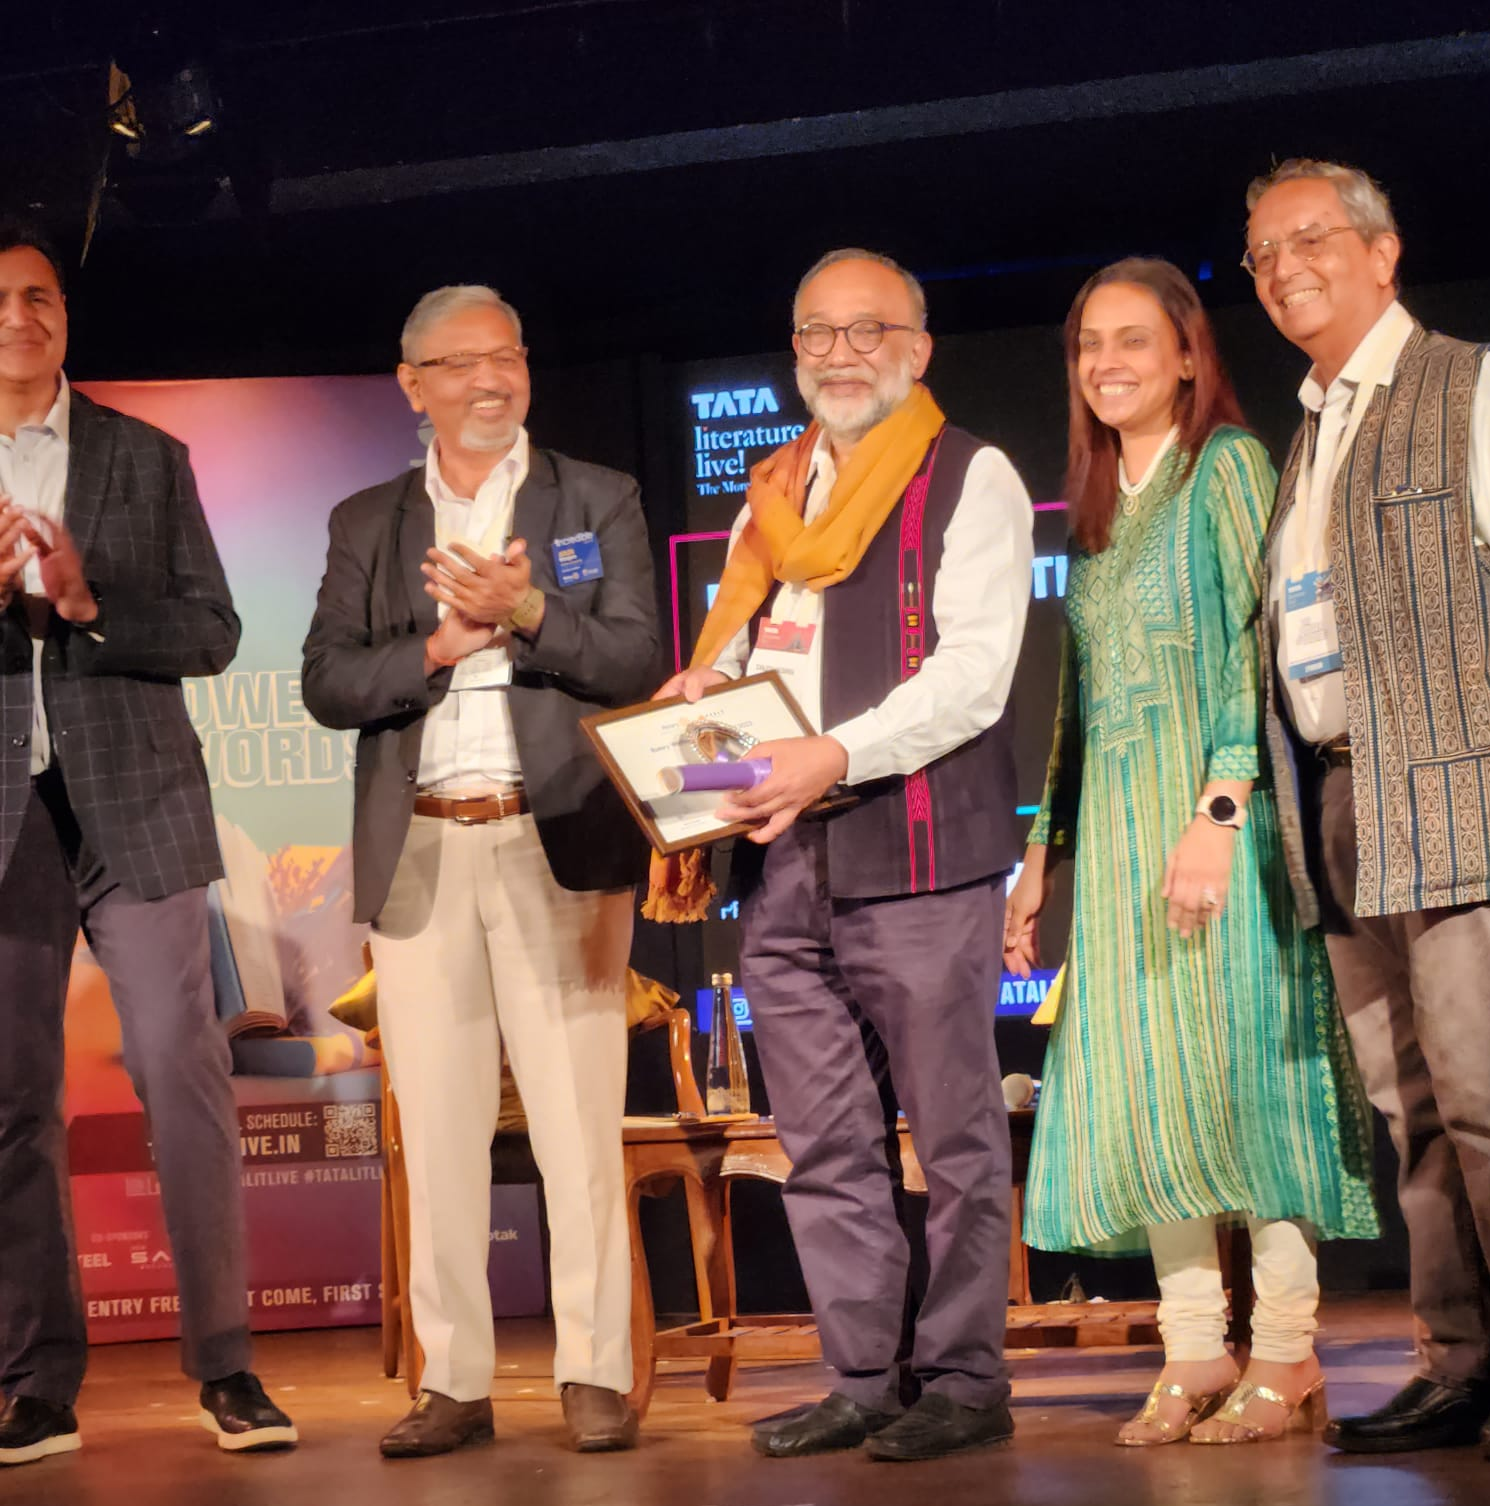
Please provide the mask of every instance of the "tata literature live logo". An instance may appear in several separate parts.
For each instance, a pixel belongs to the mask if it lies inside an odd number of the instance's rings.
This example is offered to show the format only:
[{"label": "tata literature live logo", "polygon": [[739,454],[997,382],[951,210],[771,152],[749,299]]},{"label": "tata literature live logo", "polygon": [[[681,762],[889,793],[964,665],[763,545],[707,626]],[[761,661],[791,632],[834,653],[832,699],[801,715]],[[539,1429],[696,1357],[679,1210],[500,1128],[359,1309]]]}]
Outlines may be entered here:
[{"label": "tata literature live logo", "polygon": [[743,386],[724,390],[694,391],[688,397],[694,411],[693,442],[695,457],[694,481],[699,495],[745,492],[750,466],[766,454],[800,435],[806,427],[799,423],[743,423],[739,422],[780,414],[780,402],[771,386]]}]

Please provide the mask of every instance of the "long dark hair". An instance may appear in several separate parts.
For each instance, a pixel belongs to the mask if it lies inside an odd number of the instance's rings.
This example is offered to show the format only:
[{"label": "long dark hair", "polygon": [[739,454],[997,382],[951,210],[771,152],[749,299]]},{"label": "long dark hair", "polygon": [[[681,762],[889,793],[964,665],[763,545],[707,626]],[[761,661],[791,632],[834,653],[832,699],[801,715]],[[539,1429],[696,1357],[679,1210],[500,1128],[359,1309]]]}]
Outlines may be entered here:
[{"label": "long dark hair", "polygon": [[1182,354],[1189,357],[1194,376],[1179,386],[1174,417],[1180,431],[1178,445],[1190,454],[1192,467],[1206,439],[1219,425],[1245,423],[1231,383],[1222,365],[1210,322],[1190,280],[1170,262],[1153,258],[1125,258],[1097,272],[1078,292],[1063,327],[1069,398],[1069,429],[1066,495],[1072,511],[1072,532],[1080,548],[1096,554],[1108,547],[1117,504],[1120,444],[1117,432],[1097,419],[1081,392],[1078,374],[1079,338],[1086,303],[1097,288],[1118,283],[1141,287],[1156,298],[1174,329]]}]

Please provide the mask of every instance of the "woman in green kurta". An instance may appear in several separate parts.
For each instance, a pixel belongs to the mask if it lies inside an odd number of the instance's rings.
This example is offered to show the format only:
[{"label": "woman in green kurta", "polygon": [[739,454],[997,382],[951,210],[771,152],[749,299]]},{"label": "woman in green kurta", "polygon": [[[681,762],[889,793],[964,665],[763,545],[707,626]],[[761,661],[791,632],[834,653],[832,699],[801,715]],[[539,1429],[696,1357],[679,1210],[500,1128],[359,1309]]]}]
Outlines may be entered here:
[{"label": "woman in green kurta", "polygon": [[[1291,900],[1272,795],[1260,762],[1259,617],[1264,535],[1277,479],[1261,444],[1245,431],[1200,301],[1184,276],[1166,262],[1129,260],[1102,271],[1079,294],[1066,327],[1071,399],[1073,545],[1058,718],[1044,799],[1006,921],[1006,962],[1027,974],[1054,861],[1075,851],[1075,898],[1065,989],[1047,1057],[1027,1190],[1025,1240],[1038,1248],[1113,1253],[1153,1250],[1167,1365],[1143,1411],[1118,1436],[1124,1444],[1253,1441],[1323,1417],[1322,1375],[1312,1349],[1317,1299],[1313,1238],[1375,1235],[1368,1115],[1331,985],[1323,938],[1300,929]],[[1241,1384],[1224,1346],[1225,1308],[1216,1256],[1215,1221],[1232,1215],[1252,1226],[1256,1296],[1253,1355]]]}]

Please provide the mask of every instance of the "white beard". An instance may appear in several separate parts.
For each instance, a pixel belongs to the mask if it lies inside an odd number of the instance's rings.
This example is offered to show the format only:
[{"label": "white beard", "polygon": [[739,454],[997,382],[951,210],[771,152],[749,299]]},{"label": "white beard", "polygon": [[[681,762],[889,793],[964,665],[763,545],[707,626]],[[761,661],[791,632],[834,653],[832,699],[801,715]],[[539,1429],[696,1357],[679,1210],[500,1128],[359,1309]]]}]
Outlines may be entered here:
[{"label": "white beard", "polygon": [[816,378],[806,375],[799,365],[796,376],[799,392],[812,416],[821,426],[830,441],[851,444],[855,443],[896,410],[908,397],[916,381],[908,361],[892,376],[887,374],[882,385],[872,390],[869,401],[852,416],[836,414],[822,399]]}]

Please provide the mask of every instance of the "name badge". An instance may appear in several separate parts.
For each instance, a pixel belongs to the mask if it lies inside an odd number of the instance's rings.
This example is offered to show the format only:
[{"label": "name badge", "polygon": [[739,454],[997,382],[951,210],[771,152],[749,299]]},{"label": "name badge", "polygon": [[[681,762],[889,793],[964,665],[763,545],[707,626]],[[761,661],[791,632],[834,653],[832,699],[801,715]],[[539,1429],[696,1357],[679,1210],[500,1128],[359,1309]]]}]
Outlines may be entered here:
[{"label": "name badge", "polygon": [[817,628],[815,623],[801,624],[790,621],[765,618],[759,625],[756,645],[757,651],[805,655],[810,652]]},{"label": "name badge", "polygon": [[1284,598],[1284,639],[1287,651],[1287,676],[1290,681],[1306,682],[1342,669],[1343,657],[1339,647],[1330,570],[1307,572],[1300,576],[1286,580]]},{"label": "name badge", "polygon": [[552,548],[557,581],[562,588],[603,577],[603,568],[599,546],[594,533],[587,531],[554,540]]}]

